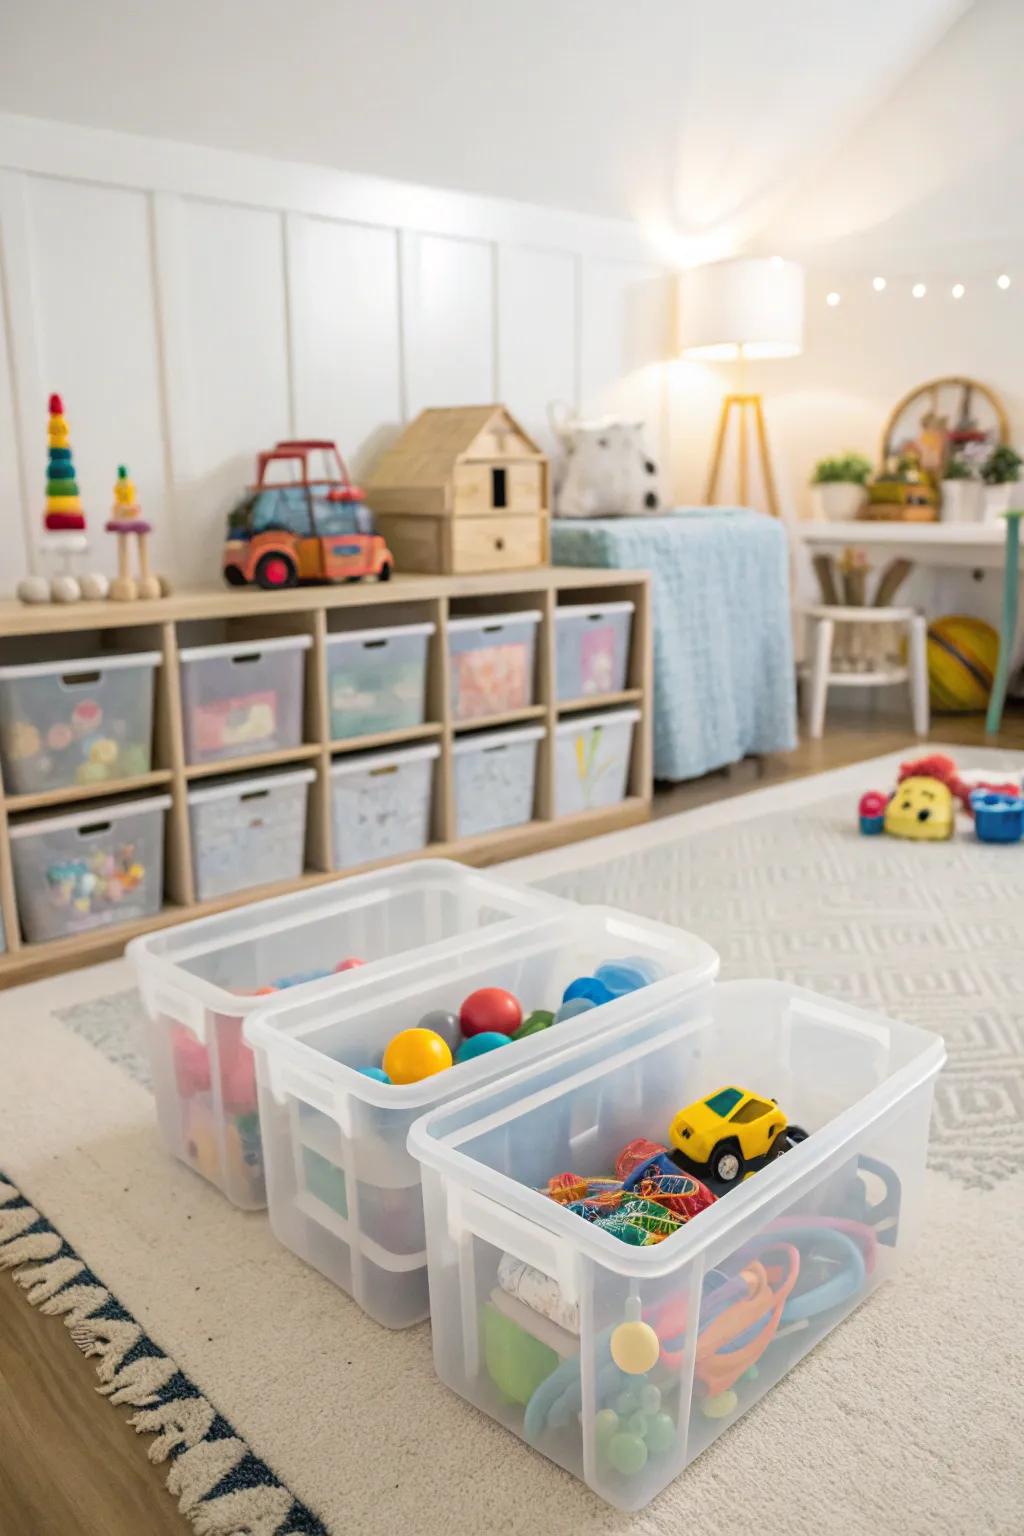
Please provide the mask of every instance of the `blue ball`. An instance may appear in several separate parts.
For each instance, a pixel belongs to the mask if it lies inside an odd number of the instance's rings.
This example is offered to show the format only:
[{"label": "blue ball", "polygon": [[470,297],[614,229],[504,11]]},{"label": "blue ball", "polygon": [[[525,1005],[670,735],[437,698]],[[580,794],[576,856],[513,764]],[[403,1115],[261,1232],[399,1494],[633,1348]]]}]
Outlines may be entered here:
[{"label": "blue ball", "polygon": [[595,979],[603,983],[613,996],[622,996],[648,985],[650,979],[639,966],[633,963],[619,962],[604,962],[595,969]]},{"label": "blue ball", "polygon": [[373,1080],[387,1084],[390,1084],[391,1081],[388,1075],[381,1067],[371,1066],[365,1066],[357,1069],[359,1073]]},{"label": "blue ball", "polygon": [[665,966],[650,956],[628,956],[621,959],[615,964],[635,970],[645,977],[646,983],[652,983],[663,978],[667,974]]},{"label": "blue ball", "polygon": [[554,1020],[555,1024],[575,1017],[598,1006],[592,999],[585,997],[576,997],[563,1003],[557,1011]]},{"label": "blue ball", "polygon": [[587,999],[598,1006],[611,1000],[614,994],[605,983],[595,976],[582,976],[574,979],[564,990],[562,1002],[566,1003],[578,999]]},{"label": "blue ball", "polygon": [[485,1031],[464,1040],[459,1046],[455,1054],[456,1064],[472,1060],[497,1048],[510,1043],[510,1037],[497,1031]]}]

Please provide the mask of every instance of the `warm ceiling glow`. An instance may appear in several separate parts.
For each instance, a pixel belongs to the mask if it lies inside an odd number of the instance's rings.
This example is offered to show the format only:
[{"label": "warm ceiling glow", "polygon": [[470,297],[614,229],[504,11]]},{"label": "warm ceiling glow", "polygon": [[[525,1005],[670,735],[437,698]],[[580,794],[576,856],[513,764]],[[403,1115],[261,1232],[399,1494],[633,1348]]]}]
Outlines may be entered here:
[{"label": "warm ceiling glow", "polygon": [[923,298],[927,292],[926,285],[922,281],[914,284],[911,290],[913,297],[917,299]]},{"label": "warm ceiling glow", "polygon": [[962,283],[958,283],[954,284],[951,290],[952,297],[955,299],[959,299],[963,297],[965,292],[965,287]]},{"label": "warm ceiling glow", "polygon": [[840,294],[835,291],[831,291],[826,296],[826,303],[832,307],[839,305],[841,298]]},{"label": "warm ceiling glow", "polygon": [[872,281],[872,287],[875,292],[883,292],[887,286],[885,277],[877,276]]},{"label": "warm ceiling glow", "polygon": [[1004,290],[1008,289],[1011,284],[1010,276],[1004,273],[997,277],[997,285],[1000,289]]},{"label": "warm ceiling glow", "polygon": [[773,255],[770,259],[770,264],[773,269],[777,270],[782,266],[783,258],[778,255]]}]

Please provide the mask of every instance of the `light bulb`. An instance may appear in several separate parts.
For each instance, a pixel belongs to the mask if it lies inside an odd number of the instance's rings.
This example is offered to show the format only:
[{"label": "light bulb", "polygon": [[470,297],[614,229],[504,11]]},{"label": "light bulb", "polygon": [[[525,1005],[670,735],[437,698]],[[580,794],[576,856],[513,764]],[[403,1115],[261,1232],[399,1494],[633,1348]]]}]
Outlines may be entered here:
[{"label": "light bulb", "polygon": [[918,282],[914,284],[911,290],[913,297],[917,299],[923,298],[927,291],[925,283]]},{"label": "light bulb", "polygon": [[959,299],[963,297],[965,292],[965,287],[962,283],[958,283],[954,284],[951,290],[951,294],[954,299]]},{"label": "light bulb", "polygon": [[1005,290],[1009,288],[1011,284],[1011,280],[1008,274],[1003,273],[996,278],[997,285],[1001,290]]},{"label": "light bulb", "polygon": [[884,291],[887,285],[885,277],[877,276],[872,281],[872,287],[875,292],[880,292]]},{"label": "light bulb", "polygon": [[840,302],[840,294],[835,291],[831,291],[826,296],[826,303],[831,307],[837,306]]}]

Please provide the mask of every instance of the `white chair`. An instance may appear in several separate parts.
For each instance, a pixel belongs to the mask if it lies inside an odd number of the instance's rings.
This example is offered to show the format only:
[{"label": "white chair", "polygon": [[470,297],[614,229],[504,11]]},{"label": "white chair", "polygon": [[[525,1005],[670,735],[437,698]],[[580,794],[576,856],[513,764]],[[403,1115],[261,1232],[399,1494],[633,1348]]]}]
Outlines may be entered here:
[{"label": "white chair", "polygon": [[[802,610],[810,625],[807,711],[808,731],[813,739],[823,735],[828,690],[830,686],[880,687],[908,682],[914,730],[918,737],[925,737],[929,729],[929,690],[926,641],[926,620],[913,609],[904,607],[849,607],[837,605],[815,605]],[[836,671],[831,668],[836,623],[855,625],[906,625],[908,637],[907,665],[875,663],[873,669]]]}]

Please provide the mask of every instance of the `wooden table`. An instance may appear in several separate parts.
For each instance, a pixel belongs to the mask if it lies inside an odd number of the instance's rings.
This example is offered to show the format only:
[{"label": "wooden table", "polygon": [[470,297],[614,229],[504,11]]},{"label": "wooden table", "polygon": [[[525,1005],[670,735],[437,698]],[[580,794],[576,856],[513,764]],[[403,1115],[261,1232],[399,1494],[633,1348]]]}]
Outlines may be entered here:
[{"label": "wooden table", "polygon": [[1003,566],[1005,535],[1004,521],[990,524],[928,523],[906,523],[860,520],[827,522],[810,520],[798,523],[795,528],[796,537],[806,546],[810,554],[834,554],[852,546],[892,560],[905,559],[921,565],[972,570],[1001,570]]}]

